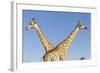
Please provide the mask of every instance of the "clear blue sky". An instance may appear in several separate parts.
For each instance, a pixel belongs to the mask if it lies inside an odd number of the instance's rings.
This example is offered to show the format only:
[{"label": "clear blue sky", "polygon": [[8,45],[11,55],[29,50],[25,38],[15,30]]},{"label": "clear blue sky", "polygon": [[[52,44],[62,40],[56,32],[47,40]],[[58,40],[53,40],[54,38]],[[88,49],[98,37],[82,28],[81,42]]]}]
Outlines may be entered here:
[{"label": "clear blue sky", "polygon": [[36,31],[33,29],[27,30],[29,31],[24,30],[24,29],[31,20],[34,17],[41,28],[44,34],[50,42],[52,42],[55,46],[60,42],[62,41],[70,34],[77,24],[77,20],[79,20],[87,26],[88,28],[87,30],[83,30],[79,31],[78,35],[76,37],[71,45],[70,49],[69,47],[68,60],[78,60],[82,57],[86,57],[84,58],[89,59],[91,58],[91,14],[89,13],[70,12],[61,12],[47,11],[43,11],[27,10],[23,10],[22,16],[23,18],[23,24],[22,22],[23,26],[23,53],[22,51],[23,57],[23,62],[39,62],[42,58],[45,53],[45,51],[43,45],[41,43]]}]

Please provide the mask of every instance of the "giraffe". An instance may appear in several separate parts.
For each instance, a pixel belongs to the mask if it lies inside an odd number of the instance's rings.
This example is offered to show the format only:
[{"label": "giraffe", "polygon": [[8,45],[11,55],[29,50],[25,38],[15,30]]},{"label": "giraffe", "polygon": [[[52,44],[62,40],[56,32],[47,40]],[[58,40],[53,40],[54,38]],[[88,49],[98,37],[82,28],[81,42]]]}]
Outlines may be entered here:
[{"label": "giraffe", "polygon": [[53,49],[45,53],[44,57],[43,55],[43,60],[46,61],[62,61],[67,60],[68,56],[68,50],[72,42],[76,36],[79,31],[79,30],[83,29],[87,29],[88,28],[79,22],[81,21],[78,21],[78,24],[71,33],[65,40],[61,42]]},{"label": "giraffe", "polygon": [[41,42],[42,42],[43,47],[44,45],[45,51],[46,52],[47,52],[55,47],[54,46],[50,41],[47,40],[47,39],[44,35],[40,27],[36,21],[35,18],[32,18],[32,21],[27,25],[25,29],[28,30],[29,29],[33,29],[34,28],[37,32]]}]

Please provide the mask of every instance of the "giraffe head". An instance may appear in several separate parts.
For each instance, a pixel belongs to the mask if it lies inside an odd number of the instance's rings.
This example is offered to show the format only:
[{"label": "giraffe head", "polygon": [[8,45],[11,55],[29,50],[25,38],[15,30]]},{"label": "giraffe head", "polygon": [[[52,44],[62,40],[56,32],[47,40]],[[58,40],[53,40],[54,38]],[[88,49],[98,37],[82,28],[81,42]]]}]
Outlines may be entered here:
[{"label": "giraffe head", "polygon": [[79,21],[78,20],[78,25],[79,29],[86,29],[88,28],[84,25]]},{"label": "giraffe head", "polygon": [[30,29],[34,28],[38,25],[37,24],[34,18],[32,18],[32,21],[27,25],[25,29],[27,30]]}]

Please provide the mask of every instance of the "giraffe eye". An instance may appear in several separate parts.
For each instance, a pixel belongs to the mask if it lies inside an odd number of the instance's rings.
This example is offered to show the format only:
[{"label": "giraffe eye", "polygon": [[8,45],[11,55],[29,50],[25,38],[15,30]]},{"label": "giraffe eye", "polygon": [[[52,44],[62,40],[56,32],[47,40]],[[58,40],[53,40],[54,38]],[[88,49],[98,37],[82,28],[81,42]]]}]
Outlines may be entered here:
[{"label": "giraffe eye", "polygon": [[79,25],[80,28],[82,25]]}]

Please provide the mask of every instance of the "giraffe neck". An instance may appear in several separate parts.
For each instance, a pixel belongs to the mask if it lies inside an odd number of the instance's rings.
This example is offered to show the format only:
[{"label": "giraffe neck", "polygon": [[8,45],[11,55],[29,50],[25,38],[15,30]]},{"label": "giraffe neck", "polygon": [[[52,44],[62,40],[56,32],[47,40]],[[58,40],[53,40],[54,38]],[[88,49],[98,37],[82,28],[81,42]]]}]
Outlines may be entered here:
[{"label": "giraffe neck", "polygon": [[79,27],[76,27],[68,37],[57,46],[62,47],[63,47],[64,50],[68,49],[70,46],[72,42],[76,36],[79,30]]},{"label": "giraffe neck", "polygon": [[39,25],[37,23],[35,26],[35,29],[37,32],[41,42],[42,42],[42,44],[44,47],[46,52],[47,52],[55,47],[51,44],[51,41],[50,43],[44,35]]}]

